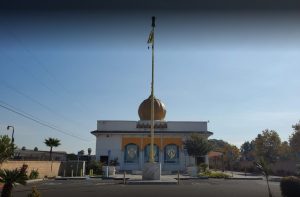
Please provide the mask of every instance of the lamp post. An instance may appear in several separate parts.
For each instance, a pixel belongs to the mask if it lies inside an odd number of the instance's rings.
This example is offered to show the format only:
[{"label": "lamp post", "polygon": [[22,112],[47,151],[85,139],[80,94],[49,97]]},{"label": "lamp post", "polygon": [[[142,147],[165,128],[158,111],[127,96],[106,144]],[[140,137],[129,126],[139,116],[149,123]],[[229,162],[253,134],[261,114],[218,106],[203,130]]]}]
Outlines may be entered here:
[{"label": "lamp post", "polygon": [[14,142],[14,126],[7,126],[7,130],[9,130],[11,127],[13,129],[12,134],[12,145]]}]

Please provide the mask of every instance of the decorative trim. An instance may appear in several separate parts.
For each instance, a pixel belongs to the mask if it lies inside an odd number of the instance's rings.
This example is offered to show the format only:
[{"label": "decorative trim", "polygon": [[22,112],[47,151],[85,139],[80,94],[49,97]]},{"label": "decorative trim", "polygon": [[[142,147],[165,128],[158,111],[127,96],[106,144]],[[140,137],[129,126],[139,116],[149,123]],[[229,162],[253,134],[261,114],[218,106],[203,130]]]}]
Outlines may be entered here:
[{"label": "decorative trim", "polygon": [[[142,121],[138,121],[140,122],[137,122],[136,128],[151,128],[151,126],[150,122],[146,121],[148,122]],[[164,129],[167,128],[167,123],[165,122],[158,122],[158,123],[156,122],[154,126],[154,128],[160,128]]]},{"label": "decorative trim", "polygon": [[[114,130],[116,131],[103,131],[95,130],[90,132],[92,133],[90,134],[95,134],[99,133],[100,134],[105,134],[107,133],[112,134],[110,133],[116,134],[120,133],[121,134],[150,134],[150,131],[146,130],[140,131],[124,131],[118,130],[120,131]],[[185,134],[199,133],[202,134],[213,135],[213,132],[207,131],[168,131],[160,130],[156,130],[155,133],[158,134],[170,134],[174,133]]]}]

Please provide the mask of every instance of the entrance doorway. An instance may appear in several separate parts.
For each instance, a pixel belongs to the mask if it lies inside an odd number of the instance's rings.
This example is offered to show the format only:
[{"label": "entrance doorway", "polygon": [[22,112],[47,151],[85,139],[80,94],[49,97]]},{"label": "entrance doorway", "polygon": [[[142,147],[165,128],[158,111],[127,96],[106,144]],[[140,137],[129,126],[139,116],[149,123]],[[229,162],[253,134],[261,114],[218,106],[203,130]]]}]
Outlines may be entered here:
[{"label": "entrance doorway", "polygon": [[102,155],[104,156],[100,156],[100,162],[104,164],[104,165],[108,165],[108,158],[110,158],[106,155]]}]

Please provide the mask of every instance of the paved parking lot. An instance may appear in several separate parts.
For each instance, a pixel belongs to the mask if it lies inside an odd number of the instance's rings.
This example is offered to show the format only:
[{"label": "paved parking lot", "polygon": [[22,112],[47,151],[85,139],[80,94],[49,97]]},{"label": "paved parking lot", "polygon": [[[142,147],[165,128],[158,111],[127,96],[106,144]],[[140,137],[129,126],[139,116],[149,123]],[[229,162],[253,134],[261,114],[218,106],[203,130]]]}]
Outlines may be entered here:
[{"label": "paved parking lot", "polygon": [[[190,180],[181,181],[180,185],[123,185],[122,181],[108,180],[99,180],[51,180],[34,183],[26,186],[17,186],[12,195],[16,197],[26,196],[30,191],[32,186],[35,185],[43,197],[64,196],[95,196],[118,197],[130,196],[157,197],[173,197],[214,196],[218,196],[222,197],[226,196],[235,197],[233,196],[254,197],[268,197],[266,181],[258,180],[226,180],[222,179]],[[281,196],[278,182],[270,182],[271,189],[274,197],[279,197]]]}]

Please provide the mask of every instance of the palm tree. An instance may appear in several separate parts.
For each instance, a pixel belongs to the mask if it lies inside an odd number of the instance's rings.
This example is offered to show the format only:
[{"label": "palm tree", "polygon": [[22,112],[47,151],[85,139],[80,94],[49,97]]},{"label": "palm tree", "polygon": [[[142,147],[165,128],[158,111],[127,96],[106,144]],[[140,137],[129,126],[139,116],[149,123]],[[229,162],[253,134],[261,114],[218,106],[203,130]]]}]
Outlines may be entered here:
[{"label": "palm tree", "polygon": [[17,183],[24,185],[26,184],[26,180],[28,179],[26,173],[27,165],[23,165],[23,167],[19,169],[10,170],[4,169],[0,169],[0,182],[4,184],[2,192],[1,197],[11,197],[12,190],[13,188],[16,184]]},{"label": "palm tree", "polygon": [[50,157],[49,159],[51,162],[52,158],[52,151],[53,147],[58,147],[60,144],[61,146],[60,141],[60,140],[56,138],[50,138],[50,136],[47,140],[46,138],[44,142],[49,148],[50,146]]},{"label": "palm tree", "polygon": [[1,164],[5,161],[10,158],[14,155],[14,151],[16,148],[14,144],[12,142],[10,138],[6,135],[0,135],[0,164]]}]

